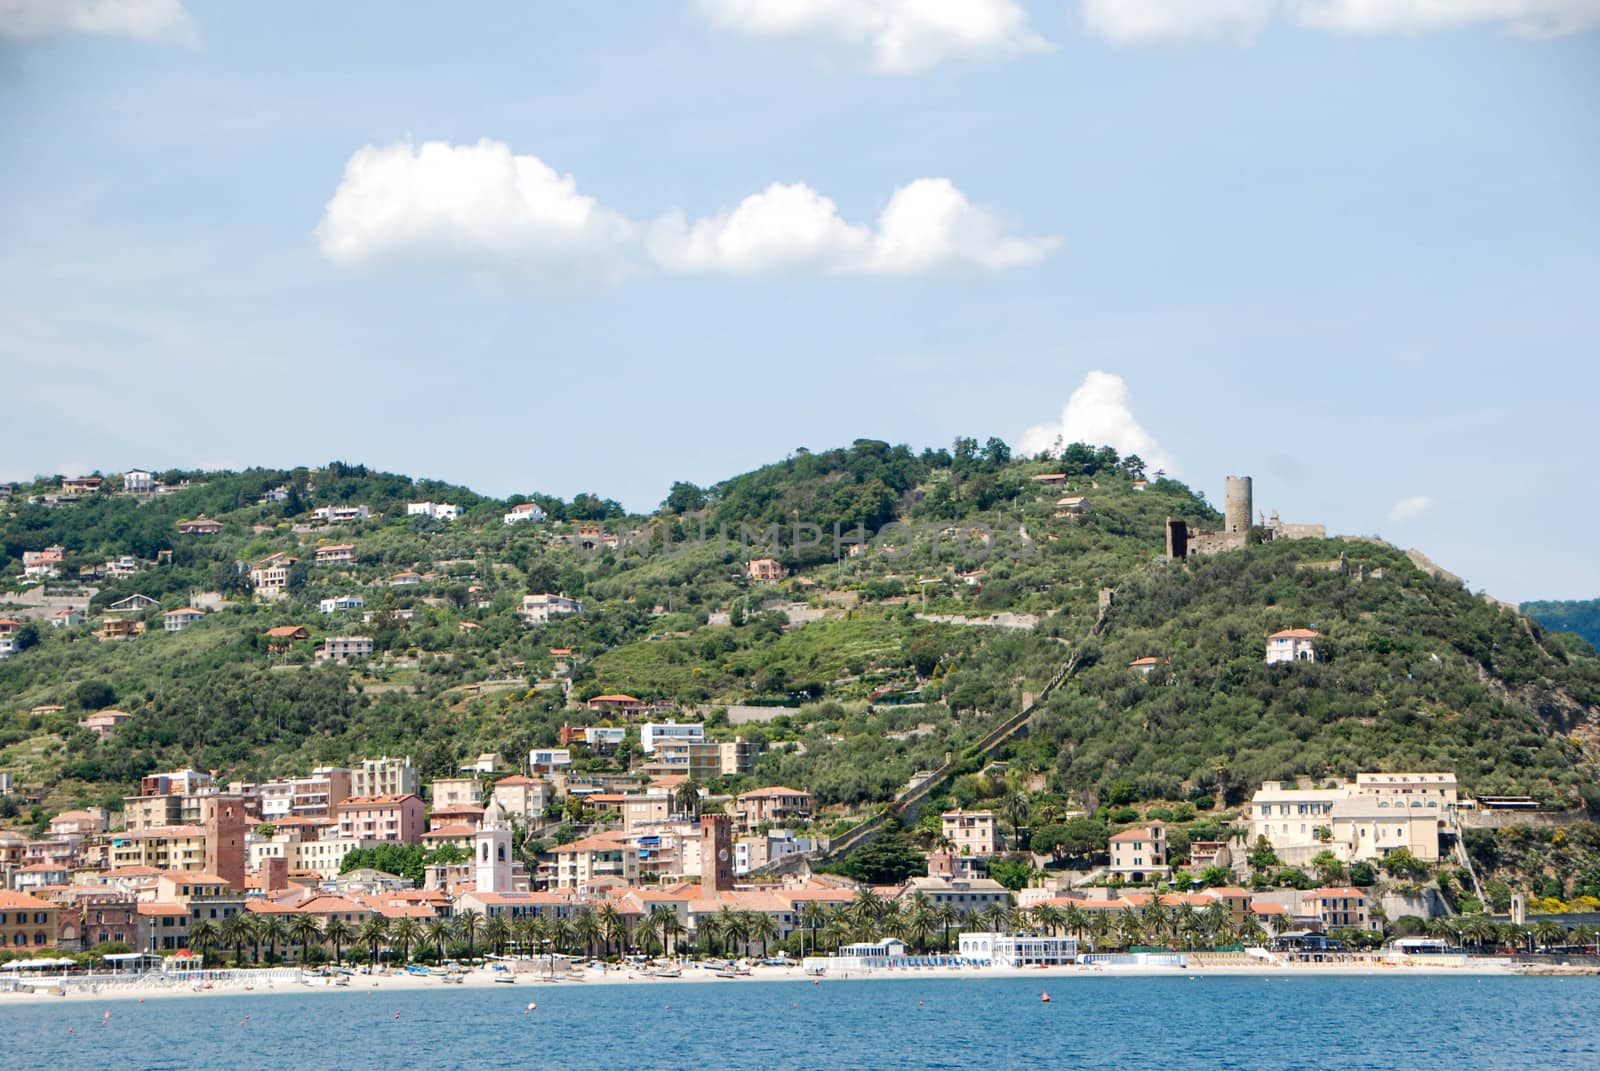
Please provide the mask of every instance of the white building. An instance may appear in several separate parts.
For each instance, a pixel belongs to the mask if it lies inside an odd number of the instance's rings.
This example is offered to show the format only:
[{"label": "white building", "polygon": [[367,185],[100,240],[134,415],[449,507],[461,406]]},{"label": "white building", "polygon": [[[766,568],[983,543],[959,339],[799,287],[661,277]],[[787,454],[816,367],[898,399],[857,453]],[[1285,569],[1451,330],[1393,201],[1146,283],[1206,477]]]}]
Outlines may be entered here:
[{"label": "white building", "polygon": [[128,493],[139,494],[153,493],[160,486],[151,472],[136,469],[127,471],[123,475],[123,490]]},{"label": "white building", "polygon": [[163,613],[163,627],[166,632],[177,632],[203,619],[205,615],[203,611],[189,607],[185,607]]},{"label": "white building", "polygon": [[332,660],[343,661],[354,658],[368,658],[375,652],[374,638],[361,636],[344,636],[342,637],[329,637],[316,649],[315,656],[318,660]]},{"label": "white building", "polygon": [[540,748],[530,750],[528,759],[530,768],[537,771],[546,771],[570,765],[571,761],[571,753],[569,749],[561,748]]},{"label": "white building", "polygon": [[669,721],[662,723],[646,723],[642,725],[640,731],[641,751],[645,754],[654,754],[660,742],[667,740],[694,742],[704,742],[704,723],[679,723]]},{"label": "white building", "polygon": [[535,503],[527,502],[515,506],[508,512],[503,515],[503,523],[507,525],[537,522],[546,520],[546,513]]},{"label": "white building", "polygon": [[1011,968],[1063,965],[1075,962],[1077,955],[1077,942],[1075,937],[977,932],[965,933],[959,935],[958,945],[960,957],[991,966]]},{"label": "white building", "polygon": [[319,611],[324,614],[331,614],[336,612],[360,609],[364,606],[364,597],[356,595],[342,595],[336,597],[326,598],[319,600]]},{"label": "white building", "polygon": [[554,618],[581,613],[581,604],[577,601],[558,594],[538,593],[523,596],[520,614],[529,625],[542,625]]},{"label": "white building", "polygon": [[458,519],[462,513],[461,507],[453,504],[425,502],[408,503],[407,510],[407,516],[425,516],[436,520],[451,521]]},{"label": "white building", "polygon": [[1273,781],[1264,782],[1252,798],[1249,811],[1251,844],[1264,837],[1287,865],[1302,865],[1326,849],[1345,862],[1376,860],[1403,846],[1424,861],[1439,859],[1439,834],[1456,829],[1458,800],[1456,776],[1451,772],[1358,773],[1356,781],[1304,789]]},{"label": "white building", "polygon": [[315,519],[328,523],[347,523],[369,519],[371,509],[366,505],[356,505],[354,506],[327,506],[314,509],[312,515]]},{"label": "white building", "polygon": [[585,744],[594,750],[608,752],[613,751],[622,744],[626,737],[627,728],[621,727],[583,726],[582,735]]},{"label": "white building", "polygon": [[1313,641],[1319,636],[1319,632],[1304,628],[1293,628],[1279,631],[1270,635],[1266,641],[1265,664],[1270,665],[1317,660]]},{"label": "white building", "polygon": [[351,768],[351,796],[358,797],[420,795],[422,786],[419,773],[413,766],[409,757],[385,757],[377,759],[363,759]]}]

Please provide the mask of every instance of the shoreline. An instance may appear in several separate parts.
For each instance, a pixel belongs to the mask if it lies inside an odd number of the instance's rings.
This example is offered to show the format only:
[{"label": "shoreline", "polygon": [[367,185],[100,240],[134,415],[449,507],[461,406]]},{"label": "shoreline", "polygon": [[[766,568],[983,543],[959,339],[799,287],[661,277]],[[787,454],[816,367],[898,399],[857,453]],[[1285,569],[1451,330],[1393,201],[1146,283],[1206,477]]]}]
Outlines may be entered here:
[{"label": "shoreline", "polygon": [[196,989],[194,982],[151,979],[111,985],[74,984],[63,994],[46,988],[0,993],[0,1007],[45,1004],[78,1004],[85,1001],[126,1002],[224,996],[419,991],[512,988],[532,994],[557,988],[596,986],[697,985],[734,982],[775,982],[827,984],[841,982],[910,980],[959,981],[1030,978],[1045,983],[1064,983],[1101,978],[1204,977],[1437,977],[1454,975],[1476,977],[1525,977],[1509,963],[1491,961],[1453,965],[1379,963],[1244,964],[1173,966],[1109,965],[1069,965],[1040,968],[940,968],[861,970],[816,976],[804,973],[799,967],[754,967],[749,975],[729,979],[701,967],[685,967],[680,978],[663,978],[624,968],[602,970],[593,968],[551,980],[533,971],[514,972],[515,984],[495,980],[499,972],[475,968],[459,983],[445,983],[443,979],[394,972],[350,975],[346,986],[286,979],[262,981],[245,977],[213,979],[209,988]]}]

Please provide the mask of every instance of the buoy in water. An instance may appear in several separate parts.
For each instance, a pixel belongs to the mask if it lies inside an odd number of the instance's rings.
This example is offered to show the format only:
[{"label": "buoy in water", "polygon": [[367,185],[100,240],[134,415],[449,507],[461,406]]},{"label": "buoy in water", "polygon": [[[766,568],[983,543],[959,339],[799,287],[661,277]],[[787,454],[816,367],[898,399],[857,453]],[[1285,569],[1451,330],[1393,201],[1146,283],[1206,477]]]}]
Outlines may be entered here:
[{"label": "buoy in water", "polygon": [[1041,993],[1041,999],[1040,997],[1042,1003],[1051,1003],[1051,998],[1048,992],[1046,991]]}]

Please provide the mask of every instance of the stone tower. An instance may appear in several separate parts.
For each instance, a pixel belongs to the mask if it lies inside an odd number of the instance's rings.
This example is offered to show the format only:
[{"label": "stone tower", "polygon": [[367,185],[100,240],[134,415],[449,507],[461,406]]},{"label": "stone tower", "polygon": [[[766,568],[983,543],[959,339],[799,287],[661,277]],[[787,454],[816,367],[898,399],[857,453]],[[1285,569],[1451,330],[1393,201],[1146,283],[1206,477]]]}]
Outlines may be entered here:
[{"label": "stone tower", "polygon": [[733,890],[733,871],[731,817],[725,814],[708,814],[701,817],[701,849],[702,895],[708,899],[719,893]]},{"label": "stone tower", "polygon": [[512,866],[512,832],[503,810],[497,801],[492,801],[484,813],[481,826],[474,836],[474,887],[476,892],[501,893],[513,891]]},{"label": "stone tower", "polygon": [[1225,479],[1225,533],[1246,533],[1250,530],[1253,513],[1253,497],[1252,478],[1248,476],[1229,476]]},{"label": "stone tower", "polygon": [[202,798],[202,824],[205,834],[205,871],[227,881],[233,889],[242,891],[245,887],[246,857],[246,834],[249,823],[243,796],[219,794]]}]

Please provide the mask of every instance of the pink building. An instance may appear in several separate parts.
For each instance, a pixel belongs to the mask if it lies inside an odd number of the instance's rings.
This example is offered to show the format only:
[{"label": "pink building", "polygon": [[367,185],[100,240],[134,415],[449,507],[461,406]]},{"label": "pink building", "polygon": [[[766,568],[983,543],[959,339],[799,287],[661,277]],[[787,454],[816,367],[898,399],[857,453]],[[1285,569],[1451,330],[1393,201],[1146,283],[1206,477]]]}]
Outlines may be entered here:
[{"label": "pink building", "polygon": [[396,796],[358,797],[347,799],[338,805],[339,837],[345,839],[371,839],[410,844],[419,843],[426,828],[424,802],[414,793]]}]

